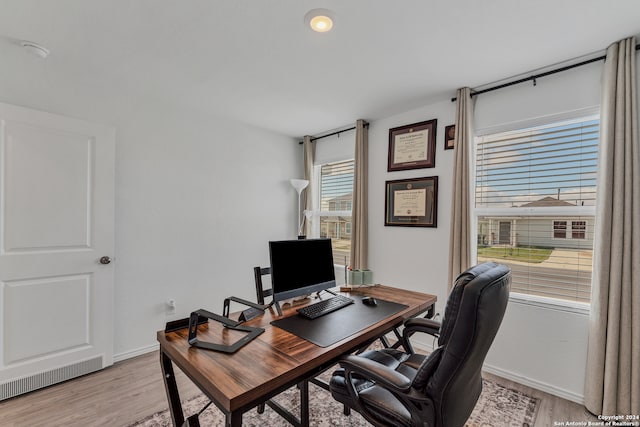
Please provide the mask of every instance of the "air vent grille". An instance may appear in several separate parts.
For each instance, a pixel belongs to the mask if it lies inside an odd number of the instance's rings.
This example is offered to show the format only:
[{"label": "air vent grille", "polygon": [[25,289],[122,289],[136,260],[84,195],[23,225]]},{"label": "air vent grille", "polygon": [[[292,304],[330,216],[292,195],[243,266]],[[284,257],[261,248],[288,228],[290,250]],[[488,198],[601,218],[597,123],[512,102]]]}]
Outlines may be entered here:
[{"label": "air vent grille", "polygon": [[101,356],[94,358],[79,362],[66,366],[9,381],[0,385],[0,400],[4,400],[45,387],[74,378],[102,369],[103,365]]}]

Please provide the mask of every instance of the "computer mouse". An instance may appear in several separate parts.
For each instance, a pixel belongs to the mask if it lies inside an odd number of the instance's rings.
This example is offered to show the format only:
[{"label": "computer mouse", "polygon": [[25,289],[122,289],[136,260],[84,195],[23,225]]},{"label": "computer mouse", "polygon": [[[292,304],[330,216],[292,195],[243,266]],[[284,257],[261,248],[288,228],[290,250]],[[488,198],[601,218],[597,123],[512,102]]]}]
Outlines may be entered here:
[{"label": "computer mouse", "polygon": [[362,299],[362,303],[369,306],[375,306],[377,305],[377,301],[375,298],[371,297],[365,297],[363,298]]}]

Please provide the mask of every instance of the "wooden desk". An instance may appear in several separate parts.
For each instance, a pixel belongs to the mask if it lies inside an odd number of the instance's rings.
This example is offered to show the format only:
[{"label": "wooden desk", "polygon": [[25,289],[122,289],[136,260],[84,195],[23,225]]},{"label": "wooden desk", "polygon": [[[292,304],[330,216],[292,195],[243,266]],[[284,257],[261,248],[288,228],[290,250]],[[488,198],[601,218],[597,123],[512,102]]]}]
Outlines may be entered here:
[{"label": "wooden desk", "polygon": [[[418,292],[404,290],[381,285],[343,294],[354,296],[369,295],[379,299],[401,303],[409,307],[372,325],[351,336],[328,347],[320,347],[270,324],[272,320],[279,318],[273,309],[244,324],[264,328],[265,332],[232,355],[191,347],[187,341],[188,329],[167,333],[158,330],[157,337],[160,344],[160,357],[171,414],[175,426],[182,426],[184,419],[172,365],[178,366],[226,415],[227,426],[241,426],[242,414],[291,387],[313,377],[334,364],[342,355],[355,351],[402,324],[407,318],[414,317],[428,310],[437,301],[435,296]],[[234,331],[225,330],[217,323],[209,321],[208,326],[198,327],[198,338],[206,341],[230,344],[238,338]],[[293,306],[287,305],[283,308],[283,317],[294,315],[296,309],[306,304]],[[302,425],[308,422],[308,414],[302,413]]]}]

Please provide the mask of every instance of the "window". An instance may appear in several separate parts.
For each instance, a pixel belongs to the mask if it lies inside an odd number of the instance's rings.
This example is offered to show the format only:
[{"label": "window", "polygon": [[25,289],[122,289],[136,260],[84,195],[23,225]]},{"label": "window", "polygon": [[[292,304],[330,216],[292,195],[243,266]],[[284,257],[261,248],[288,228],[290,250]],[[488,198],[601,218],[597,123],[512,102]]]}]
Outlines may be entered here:
[{"label": "window", "polygon": [[553,238],[556,239],[562,239],[566,238],[566,231],[567,225],[566,221],[553,221]]},{"label": "window", "polygon": [[351,214],[353,195],[354,160],[348,160],[320,165],[319,170],[320,179],[319,188],[320,188],[318,206],[319,227],[318,232],[320,237],[328,237],[332,239],[334,263],[340,265],[349,265],[349,261],[351,246]]},{"label": "window", "polygon": [[586,221],[572,221],[572,239],[585,239],[586,237]]},{"label": "window", "polygon": [[534,295],[533,299],[553,298],[556,303],[565,304],[569,301],[586,303],[590,301],[593,233],[595,214],[597,160],[599,124],[597,117],[552,123],[546,125],[476,137],[475,204],[474,212],[477,223],[477,256],[479,262],[492,260],[509,265],[512,270],[512,293]]}]

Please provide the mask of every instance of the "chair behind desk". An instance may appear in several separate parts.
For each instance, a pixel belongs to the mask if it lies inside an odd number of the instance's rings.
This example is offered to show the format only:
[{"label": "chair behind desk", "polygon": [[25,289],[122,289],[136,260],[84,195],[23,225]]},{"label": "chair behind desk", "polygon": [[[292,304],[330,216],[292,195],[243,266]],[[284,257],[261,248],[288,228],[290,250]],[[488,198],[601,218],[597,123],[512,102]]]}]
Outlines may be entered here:
[{"label": "chair behind desk", "polygon": [[273,292],[272,288],[264,289],[263,276],[270,275],[271,273],[271,268],[269,267],[261,268],[263,267],[255,266],[254,269],[254,276],[255,280],[256,294],[257,302],[262,305],[265,305],[265,297],[273,296]]}]

